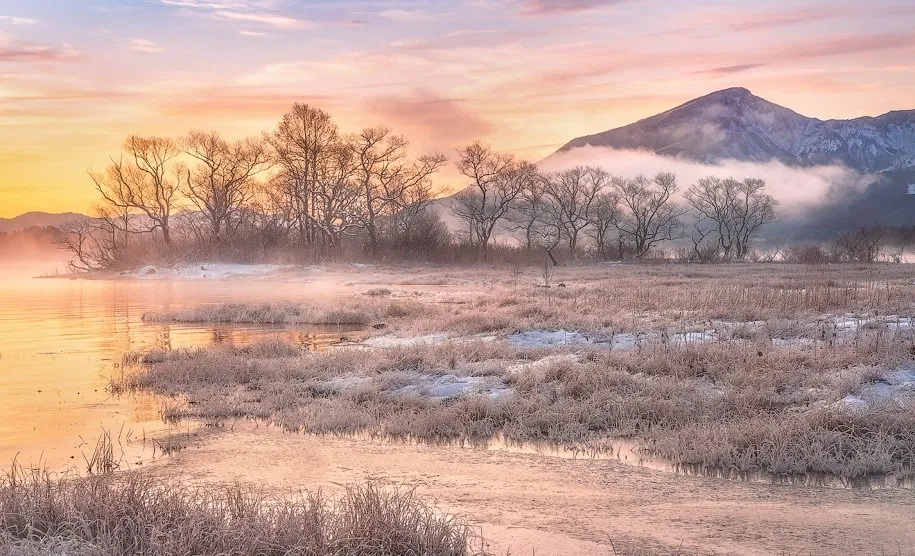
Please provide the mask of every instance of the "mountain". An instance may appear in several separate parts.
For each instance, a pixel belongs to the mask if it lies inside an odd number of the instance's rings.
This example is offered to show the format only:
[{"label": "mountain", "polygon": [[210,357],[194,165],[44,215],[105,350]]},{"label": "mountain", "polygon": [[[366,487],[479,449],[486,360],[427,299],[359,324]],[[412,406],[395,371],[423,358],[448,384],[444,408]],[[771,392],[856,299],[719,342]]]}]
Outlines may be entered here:
[{"label": "mountain", "polygon": [[822,120],[810,118],[756,96],[745,88],[730,88],[696,99],[665,112],[616,129],[575,139],[561,148],[562,152],[585,146],[649,150],[658,154],[707,163],[728,159],[758,162],[777,160],[791,166],[808,166],[839,163],[863,173],[877,173],[915,169],[915,110],[889,112],[879,117],[863,117],[850,120]]},{"label": "mountain", "polygon": [[60,213],[56,214],[41,212],[29,212],[10,219],[0,218],[0,233],[10,233],[24,230],[35,227],[50,227],[59,228],[64,224],[71,221],[81,219],[87,219],[87,216],[75,213]]}]

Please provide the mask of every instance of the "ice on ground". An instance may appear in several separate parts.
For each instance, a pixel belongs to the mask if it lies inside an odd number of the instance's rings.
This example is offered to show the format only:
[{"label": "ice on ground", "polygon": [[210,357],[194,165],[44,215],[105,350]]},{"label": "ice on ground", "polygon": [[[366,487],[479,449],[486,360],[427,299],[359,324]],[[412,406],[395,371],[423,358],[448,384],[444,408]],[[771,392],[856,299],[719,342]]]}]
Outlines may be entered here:
[{"label": "ice on ground", "polygon": [[874,316],[870,315],[849,313],[842,315],[826,315],[826,322],[833,325],[838,333],[852,333],[862,329],[886,327],[891,330],[895,331],[902,330],[910,330],[915,328],[915,319],[908,317],[904,317],[897,315]]},{"label": "ice on ground", "polygon": [[716,341],[718,338],[718,333],[714,330],[707,330],[705,331],[697,331],[677,333],[670,336],[670,341],[675,344],[686,344],[696,342],[701,342]]},{"label": "ice on ground", "polygon": [[507,366],[505,372],[513,374],[520,374],[538,371],[553,365],[562,364],[573,364],[581,362],[581,356],[577,354],[555,354],[530,362],[521,362]]},{"label": "ice on ground", "polygon": [[509,344],[515,347],[581,346],[601,346],[616,349],[632,349],[637,345],[638,339],[636,335],[628,333],[610,335],[596,334],[589,334],[561,329],[535,329],[516,333],[508,337]]},{"label": "ice on ground", "polygon": [[447,342],[449,338],[447,334],[441,333],[434,333],[422,336],[400,337],[389,335],[381,336],[368,339],[362,342],[362,346],[377,348],[414,347],[414,346],[431,345]]},{"label": "ice on ground", "polygon": [[842,406],[854,409],[865,409],[871,405],[892,404],[902,408],[915,408],[915,367],[909,366],[895,369],[885,372],[877,379],[861,386],[857,392],[847,395],[837,403]]},{"label": "ice on ground", "polygon": [[805,338],[795,337],[793,338],[772,338],[772,344],[776,347],[792,348],[799,347],[806,347],[816,344],[815,340],[811,338]]},{"label": "ice on ground", "polygon": [[297,268],[290,265],[256,264],[206,263],[204,264],[183,264],[165,268],[159,268],[151,266],[145,266],[137,273],[137,277],[144,279],[185,279],[189,280],[208,279],[230,279],[235,277],[254,278],[268,278]]},{"label": "ice on ground", "polygon": [[655,333],[649,334],[622,333],[616,334],[590,334],[560,329],[550,330],[538,329],[519,332],[508,337],[509,344],[515,347],[585,346],[604,347],[617,350],[628,350],[636,348],[640,343],[661,343],[668,342],[676,344],[683,344],[698,342],[716,341],[718,337],[716,330],[696,331],[690,331],[664,335]]},{"label": "ice on ground", "polygon": [[508,340],[510,345],[517,347],[551,346],[560,345],[590,345],[595,343],[595,337],[576,332],[559,329],[560,330],[532,330],[524,331],[511,335]]},{"label": "ice on ground", "polygon": [[335,391],[341,391],[349,389],[368,385],[374,380],[370,377],[362,376],[344,375],[321,382],[321,387],[327,389]]},{"label": "ice on ground", "polygon": [[388,391],[390,394],[406,396],[420,396],[444,399],[470,395],[486,395],[491,399],[500,399],[510,394],[511,390],[500,378],[491,376],[483,377],[467,377],[448,374],[441,376],[424,374],[416,376],[415,383]]}]

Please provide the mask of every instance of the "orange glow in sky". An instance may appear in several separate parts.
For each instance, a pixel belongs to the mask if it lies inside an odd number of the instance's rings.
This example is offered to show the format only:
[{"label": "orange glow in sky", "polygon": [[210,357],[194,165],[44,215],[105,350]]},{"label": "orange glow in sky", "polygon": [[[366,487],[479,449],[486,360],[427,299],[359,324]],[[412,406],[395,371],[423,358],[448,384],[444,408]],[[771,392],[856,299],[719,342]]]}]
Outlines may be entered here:
[{"label": "orange glow in sky", "polygon": [[[809,116],[827,119],[879,114],[890,110],[915,108],[915,8],[909,2],[869,1],[802,2],[781,0],[740,5],[721,1],[637,0],[505,0],[413,1],[172,0],[69,2],[38,0],[26,3],[0,0],[0,218],[31,211],[88,211],[96,197],[86,171],[102,169],[128,133],[180,135],[191,129],[218,130],[229,136],[255,135],[272,128],[292,102],[309,102],[331,113],[345,132],[383,123],[411,139],[415,154],[436,150],[448,153],[476,138],[536,162],[573,138],[621,126],[717,89],[738,86]],[[462,186],[452,171],[438,177],[446,190]]]}]

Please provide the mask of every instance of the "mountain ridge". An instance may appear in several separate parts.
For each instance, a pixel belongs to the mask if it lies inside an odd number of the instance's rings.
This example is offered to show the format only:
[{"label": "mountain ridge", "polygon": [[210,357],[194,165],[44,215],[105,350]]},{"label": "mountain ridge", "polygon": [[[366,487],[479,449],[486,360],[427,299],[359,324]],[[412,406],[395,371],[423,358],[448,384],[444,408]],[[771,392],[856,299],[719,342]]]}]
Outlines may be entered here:
[{"label": "mountain ridge", "polygon": [[57,213],[51,213],[39,211],[31,211],[9,218],[0,218],[0,233],[8,233],[21,231],[33,227],[51,227],[58,228],[64,224],[71,221],[81,219],[88,219],[89,217],[85,215],[73,212]]},{"label": "mountain ridge", "polygon": [[652,151],[660,155],[676,157],[704,163],[713,163],[728,159],[757,162],[779,161],[791,166],[810,166],[839,163],[863,173],[880,173],[915,168],[915,110],[894,110],[878,116],[863,116],[858,118],[823,120],[806,116],[757,96],[742,86],[713,92],[660,113],[621,127],[573,139],[560,148],[557,154],[585,146]]}]

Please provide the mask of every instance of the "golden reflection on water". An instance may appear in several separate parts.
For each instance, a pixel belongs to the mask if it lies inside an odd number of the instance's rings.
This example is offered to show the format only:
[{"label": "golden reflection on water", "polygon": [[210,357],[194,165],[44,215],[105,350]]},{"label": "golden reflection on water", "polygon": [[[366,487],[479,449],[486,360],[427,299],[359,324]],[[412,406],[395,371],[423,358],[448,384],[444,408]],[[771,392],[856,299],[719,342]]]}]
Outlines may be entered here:
[{"label": "golden reflection on water", "polygon": [[90,456],[103,427],[122,443],[126,464],[133,464],[152,454],[150,443],[137,442],[144,437],[166,429],[159,416],[160,400],[146,394],[113,399],[106,391],[107,377],[116,372],[124,353],[156,347],[172,349],[220,344],[243,345],[260,338],[277,335],[309,349],[340,340],[341,336],[352,336],[353,329],[287,327],[171,325],[142,323],[145,312],[187,308],[206,303],[291,300],[310,296],[306,284],[239,282],[99,281],[52,279],[0,279],[0,470],[15,458],[23,465],[44,466],[54,470],[84,467],[84,455]]}]

